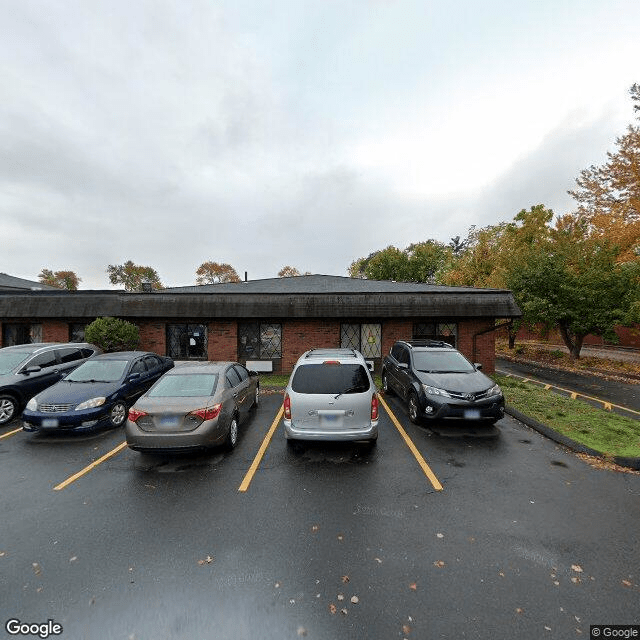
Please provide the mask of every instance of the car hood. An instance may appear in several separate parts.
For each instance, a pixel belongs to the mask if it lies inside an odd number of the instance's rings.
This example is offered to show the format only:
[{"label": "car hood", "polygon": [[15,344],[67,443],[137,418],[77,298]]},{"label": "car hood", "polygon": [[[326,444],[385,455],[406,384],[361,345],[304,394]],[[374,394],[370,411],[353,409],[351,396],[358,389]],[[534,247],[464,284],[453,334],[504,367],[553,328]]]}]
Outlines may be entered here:
[{"label": "car hood", "polygon": [[71,382],[63,380],[36,395],[39,404],[43,403],[50,404],[66,404],[75,403],[77,404],[92,398],[101,396],[108,397],[122,387],[122,381],[110,382],[101,382],[89,383]]},{"label": "car hood", "polygon": [[454,391],[464,393],[478,393],[486,390],[490,388],[495,384],[491,379],[481,372],[475,371],[460,373],[436,373],[416,372],[418,377],[423,384],[435,387],[449,391]]},{"label": "car hood", "polygon": [[196,397],[152,397],[142,396],[135,404],[135,408],[151,414],[176,413],[188,413],[195,410],[209,407],[215,404],[214,398],[210,396]]}]

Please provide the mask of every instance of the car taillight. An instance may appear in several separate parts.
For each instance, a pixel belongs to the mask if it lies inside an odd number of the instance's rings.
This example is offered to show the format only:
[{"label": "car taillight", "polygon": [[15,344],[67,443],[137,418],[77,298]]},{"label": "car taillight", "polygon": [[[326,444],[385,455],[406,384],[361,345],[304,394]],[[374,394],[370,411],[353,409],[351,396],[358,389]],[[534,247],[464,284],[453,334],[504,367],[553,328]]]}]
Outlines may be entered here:
[{"label": "car taillight", "polygon": [[143,416],[147,415],[147,413],[143,411],[136,409],[132,407],[133,408],[130,408],[128,413],[128,417],[130,421],[136,423],[139,418]]},{"label": "car taillight", "polygon": [[223,405],[219,403],[211,407],[204,408],[192,411],[189,415],[195,415],[199,417],[203,420],[210,420],[216,418],[220,413]]},{"label": "car taillight", "polygon": [[283,405],[284,409],[284,418],[288,420],[292,419],[291,418],[291,403],[290,398],[287,393],[285,396]]},{"label": "car taillight", "polygon": [[371,406],[371,420],[373,421],[378,419],[379,411],[379,403],[378,399],[377,394],[372,395]]}]

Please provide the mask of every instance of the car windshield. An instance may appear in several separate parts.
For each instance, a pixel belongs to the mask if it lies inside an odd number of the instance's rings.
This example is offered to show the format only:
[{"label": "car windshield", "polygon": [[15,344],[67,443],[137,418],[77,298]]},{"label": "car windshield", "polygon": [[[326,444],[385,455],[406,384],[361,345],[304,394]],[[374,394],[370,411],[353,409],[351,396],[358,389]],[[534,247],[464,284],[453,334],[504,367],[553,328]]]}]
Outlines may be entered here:
[{"label": "car windshield", "polygon": [[0,374],[6,374],[11,372],[17,365],[28,357],[31,353],[11,351],[11,352],[0,353]]},{"label": "car windshield", "polygon": [[218,378],[218,374],[172,374],[161,378],[147,394],[148,397],[196,397],[209,396],[213,394],[217,385]]},{"label": "car windshield", "polygon": [[370,382],[365,367],[360,364],[330,364],[318,363],[316,364],[306,364],[298,367],[292,381],[292,390],[298,393],[307,394],[334,394],[332,395],[367,392],[370,388]]},{"label": "car windshield", "polygon": [[120,380],[126,369],[129,363],[127,360],[90,360],[81,365],[65,378],[68,382],[112,382]]},{"label": "car windshield", "polygon": [[475,370],[469,361],[457,351],[418,351],[413,354],[415,369],[424,372],[451,373],[457,372],[464,373],[471,372]]}]

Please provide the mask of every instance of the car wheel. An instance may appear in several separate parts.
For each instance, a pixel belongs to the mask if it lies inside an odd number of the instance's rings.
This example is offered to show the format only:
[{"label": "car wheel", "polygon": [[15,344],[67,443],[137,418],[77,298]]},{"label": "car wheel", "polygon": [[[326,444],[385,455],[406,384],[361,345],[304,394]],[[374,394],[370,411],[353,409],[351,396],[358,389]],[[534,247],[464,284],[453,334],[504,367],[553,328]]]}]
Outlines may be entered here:
[{"label": "car wheel", "polygon": [[417,395],[414,391],[411,391],[409,395],[408,402],[408,412],[409,418],[413,424],[418,424],[420,421],[420,414],[419,403]]},{"label": "car wheel", "polygon": [[388,383],[388,380],[386,372],[383,372],[382,377],[382,383],[383,391],[385,395],[393,395],[393,392],[391,388]]},{"label": "car wheel", "polygon": [[234,416],[231,421],[227,435],[225,443],[225,448],[230,451],[236,446],[238,438],[238,427],[237,418]]},{"label": "car wheel", "polygon": [[115,428],[121,426],[125,421],[127,417],[128,409],[126,403],[119,401],[114,404],[111,410],[109,417],[110,425]]},{"label": "car wheel", "polygon": [[15,418],[18,412],[18,405],[16,401],[12,396],[2,395],[0,398],[0,426],[8,423]]}]

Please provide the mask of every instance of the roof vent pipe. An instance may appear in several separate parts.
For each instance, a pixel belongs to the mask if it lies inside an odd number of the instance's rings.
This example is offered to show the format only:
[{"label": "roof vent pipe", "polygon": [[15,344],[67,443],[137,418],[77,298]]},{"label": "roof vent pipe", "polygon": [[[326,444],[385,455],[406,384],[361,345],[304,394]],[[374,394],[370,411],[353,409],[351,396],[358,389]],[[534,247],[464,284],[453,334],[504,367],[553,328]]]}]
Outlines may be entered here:
[{"label": "roof vent pipe", "polygon": [[248,273],[246,270],[244,276],[244,281],[247,282],[248,280]]}]

